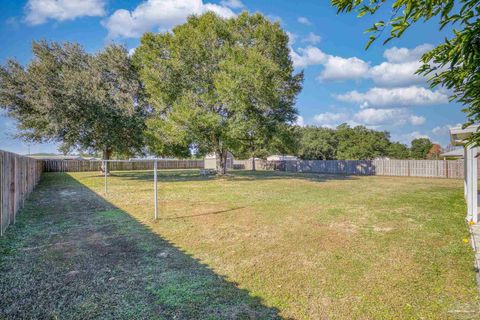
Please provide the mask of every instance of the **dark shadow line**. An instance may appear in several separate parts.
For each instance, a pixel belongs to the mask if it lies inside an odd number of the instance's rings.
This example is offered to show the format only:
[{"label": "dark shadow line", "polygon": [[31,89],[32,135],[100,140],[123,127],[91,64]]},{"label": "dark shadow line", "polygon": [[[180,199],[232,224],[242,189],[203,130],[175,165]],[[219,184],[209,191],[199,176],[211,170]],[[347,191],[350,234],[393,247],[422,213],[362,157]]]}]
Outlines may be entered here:
[{"label": "dark shadow line", "polygon": [[162,220],[175,220],[184,218],[188,218],[201,216],[214,215],[225,213],[237,210],[247,208],[245,207],[235,207],[237,208],[233,208],[224,210],[209,212],[198,214],[185,216],[171,217],[159,219]]}]

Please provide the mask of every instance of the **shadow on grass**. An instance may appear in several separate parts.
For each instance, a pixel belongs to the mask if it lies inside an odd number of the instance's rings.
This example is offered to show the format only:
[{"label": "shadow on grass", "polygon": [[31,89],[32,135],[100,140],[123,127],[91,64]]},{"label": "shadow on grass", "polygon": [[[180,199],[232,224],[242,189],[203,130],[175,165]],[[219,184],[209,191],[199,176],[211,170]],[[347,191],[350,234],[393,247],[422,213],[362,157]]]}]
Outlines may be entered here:
[{"label": "shadow on grass", "polygon": [[248,292],[214,272],[208,267],[149,229],[66,174],[47,174],[28,200],[17,221],[0,240],[0,318],[122,319],[280,319],[277,309],[263,305],[260,298],[251,296]]},{"label": "shadow on grass", "polygon": [[229,213],[229,212],[246,208],[247,207],[236,207],[234,208],[210,212],[208,212],[197,214],[192,215],[178,216],[172,217],[162,218],[162,220],[176,220],[186,218],[196,217],[203,216],[216,215],[225,213]]},{"label": "shadow on grass", "polygon": [[[187,169],[185,170],[158,170],[158,183],[167,182],[169,183],[174,182],[199,181],[208,181],[218,179],[224,179],[230,181],[252,181],[267,180],[290,179],[299,179],[317,182],[324,182],[330,180],[351,180],[358,179],[358,176],[338,174],[301,173],[274,171],[258,171],[236,170],[229,171],[224,177],[216,176],[201,176],[198,170]],[[153,181],[153,171],[112,171],[110,177],[119,177],[125,180],[134,180]],[[99,177],[99,175],[92,174],[91,177]]]}]

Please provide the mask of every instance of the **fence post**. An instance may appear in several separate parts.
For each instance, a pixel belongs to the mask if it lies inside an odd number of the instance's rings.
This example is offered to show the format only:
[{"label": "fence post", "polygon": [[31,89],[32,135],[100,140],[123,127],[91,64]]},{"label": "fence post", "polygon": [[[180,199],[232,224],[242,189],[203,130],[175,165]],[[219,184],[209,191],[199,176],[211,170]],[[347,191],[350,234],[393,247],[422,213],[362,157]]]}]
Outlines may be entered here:
[{"label": "fence post", "polygon": [[445,160],[445,166],[446,178],[449,178],[448,165],[448,160],[445,159],[444,162]]},{"label": "fence post", "polygon": [[157,160],[154,160],[154,216],[156,221],[158,218],[158,202],[157,183]]},{"label": "fence post", "polygon": [[108,167],[108,163],[107,161],[103,161],[104,175],[104,193],[106,197],[107,193],[107,174],[108,170],[107,165]]}]

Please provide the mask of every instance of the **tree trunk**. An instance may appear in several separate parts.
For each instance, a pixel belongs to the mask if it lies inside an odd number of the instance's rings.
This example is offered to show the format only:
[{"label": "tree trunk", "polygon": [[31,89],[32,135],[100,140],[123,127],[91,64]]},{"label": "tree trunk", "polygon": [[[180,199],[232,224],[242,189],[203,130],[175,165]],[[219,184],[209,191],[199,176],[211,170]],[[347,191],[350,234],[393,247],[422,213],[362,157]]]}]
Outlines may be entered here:
[{"label": "tree trunk", "polygon": [[216,161],[217,173],[219,175],[225,175],[226,173],[226,171],[227,151],[221,150],[217,150],[215,153],[216,157]]},{"label": "tree trunk", "polygon": [[252,159],[252,171],[256,171],[256,169],[255,156],[253,156]]},{"label": "tree trunk", "polygon": [[[112,151],[110,148],[104,148],[104,149],[102,153],[102,159],[105,160],[110,160],[111,155]],[[109,173],[109,168],[108,163],[102,161],[101,170],[104,175],[106,169],[107,176]],[[106,166],[103,165],[107,164],[106,165]]]}]

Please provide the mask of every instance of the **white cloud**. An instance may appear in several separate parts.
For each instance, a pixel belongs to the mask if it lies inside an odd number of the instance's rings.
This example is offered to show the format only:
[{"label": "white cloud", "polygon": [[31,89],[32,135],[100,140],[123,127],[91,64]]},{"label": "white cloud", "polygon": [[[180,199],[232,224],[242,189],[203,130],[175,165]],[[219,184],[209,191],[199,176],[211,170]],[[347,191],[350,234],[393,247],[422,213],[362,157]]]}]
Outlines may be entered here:
[{"label": "white cloud", "polygon": [[349,102],[362,104],[364,107],[379,108],[406,107],[415,106],[419,106],[448,103],[448,96],[440,91],[433,91],[422,87],[410,86],[411,87],[397,88],[380,88],[376,87],[369,89],[366,93],[361,93],[356,90],[334,96],[340,101]]},{"label": "white cloud", "polygon": [[228,7],[223,6],[215,4],[207,3],[203,5],[203,6],[199,12],[195,12],[192,14],[201,14],[206,12],[211,11],[215,13],[219,16],[225,18],[231,18],[235,16],[235,13]]},{"label": "white cloud", "polygon": [[106,0],[84,0],[80,1],[62,0],[29,0],[25,7],[26,16],[25,17],[25,22],[31,25],[38,25],[46,22],[50,19],[61,21],[70,20],[84,16],[105,16],[105,8]]},{"label": "white cloud", "polygon": [[340,124],[349,120],[350,116],[348,113],[344,112],[340,112],[336,113],[332,112],[324,112],[326,113],[321,113],[314,116],[313,118],[313,122],[318,125],[328,127],[335,127]]},{"label": "white cloud", "polygon": [[412,49],[404,48],[400,48],[394,47],[385,50],[383,55],[387,60],[388,62],[395,63],[401,63],[417,61],[418,62],[422,55],[434,47],[430,44],[422,44]]},{"label": "white cloud", "polygon": [[408,123],[414,125],[420,125],[425,122],[425,118],[420,116],[413,115],[409,113],[408,109],[404,108],[384,109],[378,109],[369,108],[365,109],[362,109],[354,115],[355,120],[366,125],[391,125],[400,126],[404,125]]},{"label": "white cloud", "polygon": [[321,37],[312,32],[310,32],[306,37],[302,39],[302,42],[309,43],[313,45],[314,45],[320,42],[321,41]]},{"label": "white cloud", "polygon": [[303,127],[304,125],[305,127],[304,119],[303,117],[299,115],[296,120],[295,125]]},{"label": "white cloud", "polygon": [[368,74],[369,68],[368,63],[356,57],[346,58],[330,55],[325,53],[317,47],[311,46],[304,48],[300,48],[296,51],[291,49],[291,55],[293,62],[295,68],[304,68],[313,65],[323,65],[325,68],[318,77],[319,80],[324,80],[329,81],[355,79],[360,77],[364,77]]},{"label": "white cloud", "polygon": [[417,126],[423,124],[427,120],[423,117],[412,114],[407,108],[378,109],[370,108],[362,109],[355,113],[351,111],[345,110],[337,112],[326,112],[315,115],[312,120],[313,123],[324,127],[334,128],[343,123],[346,123],[352,126],[362,125],[368,128],[379,130],[383,127],[384,128],[398,127],[408,124]]},{"label": "white cloud", "polygon": [[317,79],[326,81],[339,80],[355,79],[364,76],[368,73],[369,65],[364,61],[355,57],[349,58],[344,58],[336,56],[328,55],[318,48],[313,46],[309,46],[305,48],[299,48],[297,51],[291,50],[291,55],[295,68],[304,68],[313,65],[322,65],[325,67]]},{"label": "white cloud", "polygon": [[309,67],[307,66],[314,65],[323,64],[327,61],[328,55],[316,47],[308,46],[310,47],[302,48],[298,49],[298,54],[295,50],[291,50],[291,56],[295,67],[298,68]]},{"label": "white cloud", "polygon": [[407,145],[411,145],[411,141],[415,139],[422,138],[426,138],[432,140],[430,136],[427,134],[418,131],[414,131],[412,132],[402,133],[392,134],[391,136],[391,140],[394,141],[398,141]]},{"label": "white cloud", "polygon": [[[311,65],[324,65],[326,68],[319,77],[320,80],[340,80],[371,79],[378,87],[392,87],[409,86],[426,82],[425,77],[416,74],[417,69],[422,65],[419,59],[422,54],[434,46],[427,44],[423,44],[412,49],[402,48],[393,48],[385,50],[384,57],[388,60],[377,65],[373,66],[359,58],[355,57],[341,57],[335,56],[325,53],[316,47],[310,46],[305,48],[301,48],[296,52],[292,49],[292,59],[294,56],[294,63],[295,67],[307,67]],[[315,51],[320,52],[327,58],[314,60],[308,59],[312,56],[304,56]],[[301,41],[315,44],[315,35],[311,33],[314,36],[308,36]]]},{"label": "white cloud", "polygon": [[384,62],[371,68],[369,71],[368,77],[372,79],[376,85],[387,87],[403,86],[421,83],[425,81],[424,77],[415,73],[421,65],[421,63],[417,61],[411,61],[413,62],[396,63]]},{"label": "white cloud", "polygon": [[387,87],[406,86],[425,82],[425,77],[415,74],[422,63],[419,61],[422,55],[433,48],[433,46],[429,44],[422,44],[412,49],[395,47],[385,50],[383,55],[387,61],[375,66],[371,68],[369,76],[374,82],[377,85]]},{"label": "white cloud", "polygon": [[329,81],[336,80],[343,80],[354,79],[362,77],[368,72],[369,66],[366,62],[362,60],[355,57],[348,58],[346,59],[341,57],[335,56],[328,56],[324,65],[324,69],[318,78],[321,80],[325,80]]},{"label": "white cloud", "polygon": [[427,134],[423,134],[417,131],[415,131],[408,134],[408,136],[409,136],[411,140],[416,139],[422,138],[426,138],[430,139],[430,138]]},{"label": "white cloud", "polygon": [[444,135],[448,135],[449,133],[449,127],[447,126],[438,126],[432,129],[432,133],[435,135],[440,135],[440,136]]},{"label": "white cloud", "polygon": [[[286,32],[286,33],[289,39],[289,46],[291,47],[295,42],[297,38],[297,35],[294,33],[287,31]],[[293,52],[293,49],[291,49],[291,52]]]},{"label": "white cloud", "polygon": [[312,24],[309,20],[308,18],[301,16],[302,17],[298,17],[297,21],[302,24],[307,25],[312,25]]},{"label": "white cloud", "polygon": [[453,127],[458,127],[462,125],[459,123],[455,125],[449,125],[449,124],[442,126],[438,126],[432,129],[432,133],[435,135],[440,136],[449,136],[450,134],[450,129]]},{"label": "white cloud", "polygon": [[413,115],[412,114],[409,118],[409,122],[413,125],[420,125],[424,124],[426,120],[425,117]]},{"label": "white cloud", "polygon": [[222,17],[227,18],[233,17],[236,14],[227,6],[209,3],[204,4],[202,0],[148,0],[138,5],[133,11],[122,9],[117,10],[102,23],[108,30],[110,38],[120,37],[131,38],[140,37],[144,32],[156,29],[163,31],[171,29],[172,27],[185,21],[189,15],[196,14],[201,14],[208,11],[212,11]]},{"label": "white cloud", "polygon": [[228,7],[234,9],[240,9],[245,7],[243,3],[239,0],[223,0],[225,1],[221,1],[220,4],[226,7]]}]

